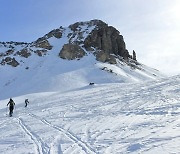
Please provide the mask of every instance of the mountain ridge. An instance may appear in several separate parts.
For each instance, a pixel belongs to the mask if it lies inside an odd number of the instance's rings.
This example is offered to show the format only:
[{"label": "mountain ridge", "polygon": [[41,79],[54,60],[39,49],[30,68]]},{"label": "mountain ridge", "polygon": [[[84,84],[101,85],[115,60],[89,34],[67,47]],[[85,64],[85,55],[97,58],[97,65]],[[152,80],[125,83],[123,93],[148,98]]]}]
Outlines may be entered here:
[{"label": "mountain ridge", "polygon": [[[0,64],[3,65],[7,64],[12,66],[15,67],[19,65],[18,61],[10,57],[9,56],[7,60],[7,56],[18,55],[22,57],[28,58],[32,53],[33,52],[37,54],[39,56],[41,56],[51,50],[54,46],[49,43],[49,39],[53,37],[60,39],[63,37],[66,37],[69,39],[67,43],[67,45],[75,45],[82,49],[82,51],[84,47],[86,51],[94,52],[94,55],[97,56],[97,60],[100,61],[105,62],[116,63],[114,57],[120,56],[127,60],[130,58],[132,59],[132,55],[131,57],[125,46],[125,43],[122,35],[119,35],[119,31],[113,27],[112,26],[108,26],[107,24],[100,20],[90,20],[92,21],[82,22],[77,22],[73,24],[70,25],[66,28],[61,27],[57,29],[55,29],[46,34],[42,37],[38,38],[37,40],[30,43],[18,42],[0,42],[1,51],[0,52],[1,61]],[[65,30],[69,30],[69,33],[65,36],[64,36]],[[17,63],[13,66],[11,61],[13,61]],[[68,59],[68,57],[65,57],[61,56],[61,58]],[[20,47],[19,49],[17,48],[16,50],[16,47]],[[74,59],[79,57],[75,57],[72,59]],[[1,58],[6,57],[3,59]],[[3,50],[4,47],[4,52]]]}]

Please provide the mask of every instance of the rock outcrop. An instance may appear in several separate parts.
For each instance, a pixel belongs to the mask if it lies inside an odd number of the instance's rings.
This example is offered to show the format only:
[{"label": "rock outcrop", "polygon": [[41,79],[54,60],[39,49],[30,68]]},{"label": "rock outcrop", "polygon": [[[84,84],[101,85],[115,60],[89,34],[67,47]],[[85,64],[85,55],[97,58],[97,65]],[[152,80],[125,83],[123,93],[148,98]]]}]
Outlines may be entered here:
[{"label": "rock outcrop", "polygon": [[[82,46],[83,47],[88,51],[93,52],[96,57],[97,60],[102,62],[106,62],[110,63],[115,64],[116,62],[115,58],[122,57],[123,57],[124,60],[128,61],[128,59],[133,57],[129,54],[129,53],[126,47],[123,37],[118,30],[111,26],[107,26],[109,25],[100,20],[92,20],[88,22],[78,22],[69,26],[72,32],[68,34],[69,42],[70,43]],[[92,31],[88,33],[88,29],[92,29]],[[89,35],[84,35],[87,34]]]},{"label": "rock outcrop", "polygon": [[27,57],[31,56],[31,52],[26,48],[25,48],[21,50],[16,53],[16,54],[22,56],[20,57],[29,58]]},{"label": "rock outcrop", "polygon": [[38,47],[36,48],[41,48],[49,50],[53,49],[52,48],[52,47],[48,41],[47,39],[43,38],[39,38],[38,40],[34,42],[33,46]]},{"label": "rock outcrop", "polygon": [[86,50],[91,50],[93,46],[96,50],[101,50],[110,55],[113,54],[117,56],[120,56],[124,58],[125,60],[129,58],[130,55],[129,54],[128,50],[126,50],[126,48],[124,40],[122,35],[120,35],[119,31],[114,28],[115,27],[109,26],[105,23],[101,21],[97,20],[96,22],[96,26],[94,30],[90,33],[84,41],[84,46]]},{"label": "rock outcrop", "polygon": [[81,58],[86,54],[84,50],[79,46],[74,44],[65,44],[61,50],[59,54],[59,56],[63,59],[72,60]]},{"label": "rock outcrop", "polygon": [[133,54],[132,59],[136,61],[137,61],[136,57],[136,53],[133,49]]},{"label": "rock outcrop", "polygon": [[60,38],[62,37],[62,30],[60,29],[55,29],[53,30],[44,36],[46,39],[51,38],[49,37],[54,37],[59,39]]},{"label": "rock outcrop", "polygon": [[10,65],[14,67],[16,67],[20,64],[14,59],[16,58],[6,57],[4,60],[3,58],[0,64],[2,65],[6,65],[4,64]]},{"label": "rock outcrop", "polygon": [[35,53],[39,56],[42,57],[44,54],[45,56],[48,51],[44,49],[41,50],[35,50],[34,53]]},{"label": "rock outcrop", "polygon": [[115,57],[106,52],[100,50],[100,51],[94,53],[96,57],[96,61],[97,60],[101,62],[107,62],[111,64],[116,64],[116,60]]}]

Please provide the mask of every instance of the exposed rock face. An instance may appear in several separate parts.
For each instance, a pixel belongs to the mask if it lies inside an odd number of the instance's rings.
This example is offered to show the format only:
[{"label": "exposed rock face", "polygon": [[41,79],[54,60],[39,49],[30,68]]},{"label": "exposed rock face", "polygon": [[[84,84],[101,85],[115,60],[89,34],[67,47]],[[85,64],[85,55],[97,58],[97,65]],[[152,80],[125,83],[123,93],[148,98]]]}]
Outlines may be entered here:
[{"label": "exposed rock face", "polygon": [[49,50],[53,49],[52,48],[52,47],[48,41],[49,40],[47,40],[43,38],[39,38],[38,40],[34,42],[36,47],[43,48]]},{"label": "exposed rock face", "polygon": [[14,59],[16,58],[7,57],[6,58],[2,60],[0,64],[3,65],[8,64],[6,65],[10,65],[14,67],[16,67],[20,64]]},{"label": "exposed rock face", "polygon": [[84,46],[86,49],[87,50],[91,49],[93,47],[97,49],[101,50],[108,54],[112,54],[123,57],[124,59],[128,59],[129,55],[128,51],[126,49],[125,43],[123,39],[123,36],[119,34],[119,31],[114,28],[115,27],[109,26],[103,22],[97,20],[96,24],[97,24],[96,28],[92,31],[90,35],[84,40]]},{"label": "exposed rock face", "polygon": [[4,53],[0,53],[0,57],[6,56],[10,55],[14,53],[14,50],[10,49],[8,50]]},{"label": "exposed rock face", "polygon": [[80,46],[72,44],[65,44],[61,50],[59,54],[59,56],[63,59],[74,60],[72,59],[82,58],[85,54],[85,52]]},{"label": "exposed rock face", "polygon": [[44,36],[44,37],[49,38],[51,37],[60,38],[62,37],[62,31],[59,29],[55,29],[53,30]]},{"label": "exposed rock face", "polygon": [[21,50],[16,53],[16,54],[22,56],[20,57],[29,58],[27,57],[31,56],[31,52],[26,48],[25,48]]},{"label": "exposed rock face", "polygon": [[133,55],[132,59],[136,61],[136,53],[133,49]]},{"label": "exposed rock face", "polygon": [[103,62],[107,62],[111,64],[116,64],[116,59],[114,58],[115,57],[103,51],[100,51],[95,53],[96,57],[96,60]]}]

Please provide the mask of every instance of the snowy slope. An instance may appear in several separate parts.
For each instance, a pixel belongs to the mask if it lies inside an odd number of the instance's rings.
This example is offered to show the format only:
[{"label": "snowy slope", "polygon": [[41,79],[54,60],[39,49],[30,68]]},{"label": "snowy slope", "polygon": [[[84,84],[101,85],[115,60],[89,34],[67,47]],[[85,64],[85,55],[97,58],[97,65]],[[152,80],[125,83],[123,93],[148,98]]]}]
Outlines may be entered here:
[{"label": "snowy slope", "polygon": [[[93,85],[67,92],[58,92],[36,93],[13,98],[16,103],[16,107],[13,117],[7,117],[6,104],[9,100],[1,100],[0,113],[0,154],[10,154],[14,153],[23,154],[29,153],[42,154],[102,154],[139,153],[151,154],[156,153],[161,154],[180,153],[180,113],[180,76],[141,83],[110,83]],[[24,98],[29,98],[30,103],[28,108],[24,108]]]},{"label": "snowy slope", "polygon": [[[29,93],[53,91],[65,91],[83,87],[88,85],[91,81],[97,84],[110,83],[122,83],[137,82],[146,80],[155,79],[163,76],[158,72],[156,70],[155,74],[152,70],[149,74],[148,69],[144,70],[132,69],[129,66],[120,64],[114,65],[109,64],[105,63],[101,63],[95,60],[95,58],[91,54],[78,61],[77,60],[71,61],[63,60],[55,56],[48,55],[50,56],[43,57],[37,60],[36,57],[32,57],[27,60],[24,66],[16,68],[13,68],[9,66],[1,67],[0,74],[1,79],[0,82],[0,99],[3,99]],[[29,68],[28,70],[23,67],[28,66]],[[110,73],[111,70],[114,73]],[[153,75],[156,74],[156,76]]]}]

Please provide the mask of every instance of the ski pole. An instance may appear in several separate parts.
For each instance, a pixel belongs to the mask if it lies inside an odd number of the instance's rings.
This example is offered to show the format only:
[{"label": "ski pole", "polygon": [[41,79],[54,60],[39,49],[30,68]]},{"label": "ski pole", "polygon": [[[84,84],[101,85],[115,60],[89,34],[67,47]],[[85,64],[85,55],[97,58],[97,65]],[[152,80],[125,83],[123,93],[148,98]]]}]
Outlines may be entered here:
[{"label": "ski pole", "polygon": [[8,116],[8,105],[6,109],[6,113]]}]

